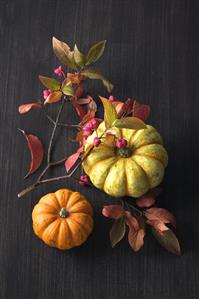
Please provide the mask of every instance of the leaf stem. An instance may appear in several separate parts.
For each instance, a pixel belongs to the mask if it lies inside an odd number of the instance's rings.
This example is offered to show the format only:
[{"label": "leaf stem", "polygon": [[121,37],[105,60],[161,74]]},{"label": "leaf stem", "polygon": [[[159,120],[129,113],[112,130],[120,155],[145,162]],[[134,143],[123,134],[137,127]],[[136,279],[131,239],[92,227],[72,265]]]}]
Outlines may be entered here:
[{"label": "leaf stem", "polygon": [[[74,128],[81,129],[81,126],[77,124],[67,124],[60,122],[59,123],[58,121],[57,126],[60,126],[68,128]],[[51,116],[47,115],[46,116],[55,126],[55,121],[53,120]]]}]

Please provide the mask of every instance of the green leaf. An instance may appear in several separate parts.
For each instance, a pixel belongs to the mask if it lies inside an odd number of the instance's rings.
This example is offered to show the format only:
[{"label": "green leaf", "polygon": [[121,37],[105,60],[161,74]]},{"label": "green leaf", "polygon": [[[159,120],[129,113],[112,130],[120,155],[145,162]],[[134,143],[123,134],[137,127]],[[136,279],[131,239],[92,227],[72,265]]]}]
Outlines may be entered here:
[{"label": "green leaf", "polygon": [[126,217],[122,217],[116,220],[115,221],[110,231],[110,239],[112,247],[113,247],[119,242],[122,240],[124,236],[126,231],[125,218]]},{"label": "green leaf", "polygon": [[86,59],[85,55],[79,51],[79,48],[78,50],[77,45],[75,45],[74,50],[74,59],[76,64],[81,67],[85,65]]},{"label": "green leaf", "polygon": [[114,124],[113,125],[114,127],[121,128],[132,129],[137,130],[141,129],[146,128],[146,126],[144,122],[140,119],[135,117],[126,117],[124,118],[123,118],[115,120]]},{"label": "green leaf", "polygon": [[160,244],[161,245],[167,250],[172,253],[179,256],[181,255],[181,251],[179,242],[176,236],[171,229],[169,229],[163,232],[162,234],[157,231],[156,229],[152,228],[152,232],[154,236]]},{"label": "green leaf", "polygon": [[90,79],[97,79],[101,80],[105,87],[107,88],[108,92],[111,92],[113,88],[113,87],[112,83],[105,78],[101,73],[99,70],[95,69],[85,69],[85,70],[81,72],[81,74]]},{"label": "green leaf", "polygon": [[88,65],[95,62],[96,61],[101,57],[103,53],[105,48],[106,40],[102,40],[104,41],[101,41],[93,45],[89,50],[87,54],[87,58],[86,65]]},{"label": "green leaf", "polygon": [[109,102],[108,99],[105,98],[100,96],[100,98],[103,104],[104,108],[104,119],[106,128],[108,128],[112,127],[113,124],[117,118],[117,113],[115,108],[112,104],[112,103]]},{"label": "green leaf", "polygon": [[62,86],[62,91],[64,95],[73,96],[74,96],[75,93],[73,88],[72,84],[67,84],[69,85],[66,84]]},{"label": "green leaf", "polygon": [[60,90],[60,81],[59,83],[56,79],[43,76],[39,75],[39,79],[44,86],[49,89],[56,91]]},{"label": "green leaf", "polygon": [[61,41],[54,37],[52,39],[53,50],[58,59],[65,65],[70,68],[72,69],[76,69],[76,66],[74,58],[74,52],[70,51],[70,47],[65,43]]}]

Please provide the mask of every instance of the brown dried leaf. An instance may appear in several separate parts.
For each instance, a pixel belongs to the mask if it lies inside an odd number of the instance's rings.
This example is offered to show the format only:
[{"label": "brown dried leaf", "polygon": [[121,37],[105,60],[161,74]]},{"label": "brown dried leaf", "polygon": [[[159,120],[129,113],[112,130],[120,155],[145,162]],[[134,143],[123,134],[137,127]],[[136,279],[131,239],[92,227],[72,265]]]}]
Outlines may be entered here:
[{"label": "brown dried leaf", "polygon": [[181,255],[181,250],[179,242],[176,236],[172,230],[170,229],[167,230],[162,233],[161,233],[157,230],[154,228],[152,228],[152,232],[154,236],[160,244],[161,245],[167,250],[172,253],[179,256]]},{"label": "brown dried leaf", "polygon": [[115,220],[115,221],[110,231],[110,239],[112,247],[113,247],[122,240],[124,236],[126,231],[125,218],[123,217],[120,218]]}]

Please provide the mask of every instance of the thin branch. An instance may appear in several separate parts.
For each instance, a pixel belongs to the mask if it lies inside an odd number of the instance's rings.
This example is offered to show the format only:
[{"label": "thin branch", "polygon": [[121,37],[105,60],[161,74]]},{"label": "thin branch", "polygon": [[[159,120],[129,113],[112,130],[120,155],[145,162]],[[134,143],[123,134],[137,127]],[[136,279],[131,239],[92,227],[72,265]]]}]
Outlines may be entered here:
[{"label": "thin branch", "polygon": [[47,159],[47,163],[48,165],[51,161],[51,155],[52,147],[54,136],[56,131],[60,116],[64,106],[65,102],[65,100],[63,100],[59,109],[54,125],[50,140],[48,148]]},{"label": "thin branch", "polygon": [[[57,125],[58,126],[69,128],[74,128],[81,129],[81,126],[77,124],[68,124],[60,122],[58,122]],[[55,126],[55,122],[51,116],[47,115],[46,116]]]}]

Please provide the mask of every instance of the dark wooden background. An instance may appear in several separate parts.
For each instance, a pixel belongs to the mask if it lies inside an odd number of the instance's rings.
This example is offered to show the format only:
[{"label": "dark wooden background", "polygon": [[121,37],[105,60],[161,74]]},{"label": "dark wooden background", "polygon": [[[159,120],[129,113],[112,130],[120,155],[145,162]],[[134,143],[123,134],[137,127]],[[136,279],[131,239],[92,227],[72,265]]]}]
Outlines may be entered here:
[{"label": "dark wooden background", "polygon": [[[199,299],[199,242],[198,173],[199,155],[198,129],[199,107],[198,70],[199,12],[198,1],[186,0],[97,0],[66,0],[62,1],[46,0],[33,1],[25,0],[6,1],[0,0],[0,109],[1,117],[0,132],[1,186],[0,211],[0,299],[53,299],[58,298],[81,299],[129,299]],[[149,120],[162,134],[169,153],[169,163],[164,182],[164,191],[159,200],[160,205],[169,209],[176,215],[178,227],[178,236],[181,242],[183,253],[181,258],[173,256],[160,247],[151,236],[147,236],[144,248],[137,254],[133,253],[125,239],[114,250],[110,247],[108,233],[111,223],[100,214],[102,205],[109,202],[109,198],[100,191],[85,188],[81,190],[91,201],[95,207],[95,229],[88,241],[81,247],[67,252],[63,252],[47,247],[33,234],[31,216],[32,208],[43,194],[64,186],[79,190],[79,185],[71,181],[61,182],[43,186],[20,201],[16,193],[36,179],[36,175],[24,182],[23,177],[27,169],[30,157],[24,139],[17,130],[17,126],[40,136],[46,145],[52,129],[40,111],[32,111],[29,115],[20,116],[17,112],[18,105],[41,97],[42,87],[37,79],[38,74],[51,75],[53,68],[59,64],[52,53],[50,38],[54,35],[72,45],[76,42],[82,50],[87,50],[89,45],[102,39],[108,39],[106,51],[98,65],[115,85],[114,94],[119,98],[134,97],[140,102],[150,104],[153,111]],[[73,150],[66,138],[66,130],[56,136],[62,138],[62,143],[54,156],[61,158]],[[106,96],[106,92],[100,83],[95,82],[90,85],[89,92],[96,96],[100,94]],[[73,119],[70,111],[66,111],[63,120]],[[55,173],[63,173],[65,169],[59,169]]]}]

